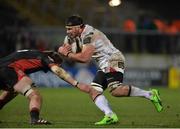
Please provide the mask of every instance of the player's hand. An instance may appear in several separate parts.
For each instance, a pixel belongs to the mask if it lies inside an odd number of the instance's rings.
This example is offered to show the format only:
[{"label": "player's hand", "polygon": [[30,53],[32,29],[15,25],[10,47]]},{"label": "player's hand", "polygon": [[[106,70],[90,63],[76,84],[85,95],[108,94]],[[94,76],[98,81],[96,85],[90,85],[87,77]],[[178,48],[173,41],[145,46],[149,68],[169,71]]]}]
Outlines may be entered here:
[{"label": "player's hand", "polygon": [[65,56],[67,56],[68,53],[72,52],[71,49],[71,45],[67,44],[63,44],[60,48],[59,46],[58,52]]},{"label": "player's hand", "polygon": [[67,44],[64,44],[64,47],[69,51],[71,51],[72,47],[71,49],[71,45]]}]

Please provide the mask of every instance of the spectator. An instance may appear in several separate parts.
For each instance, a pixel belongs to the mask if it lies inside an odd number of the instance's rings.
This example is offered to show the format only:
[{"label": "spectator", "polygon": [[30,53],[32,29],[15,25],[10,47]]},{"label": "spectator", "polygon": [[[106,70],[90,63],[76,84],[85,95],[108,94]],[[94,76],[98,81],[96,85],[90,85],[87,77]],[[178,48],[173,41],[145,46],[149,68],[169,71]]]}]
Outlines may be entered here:
[{"label": "spectator", "polygon": [[[152,32],[150,36],[149,34],[147,35],[143,33],[142,34],[141,36],[140,34],[138,38],[139,42],[138,40],[139,45],[138,47],[141,52],[156,53],[157,53],[161,50],[159,50],[160,46],[157,46],[160,44],[157,44],[158,40],[158,37],[156,35],[152,35]],[[139,20],[137,26],[138,31],[144,31],[148,32],[157,31],[157,27],[155,23],[154,22],[152,17],[147,15],[143,15],[139,17]]]},{"label": "spectator", "polygon": [[166,23],[162,20],[160,19],[154,19],[154,23],[156,26],[158,31],[161,32],[165,32],[166,27]]},{"label": "spectator", "polygon": [[180,31],[180,20],[176,20],[172,21],[172,23],[175,27],[176,25],[176,27],[179,33]]},{"label": "spectator", "polygon": [[172,35],[177,33],[178,31],[177,27],[171,22],[173,21],[169,21],[165,29],[165,32],[169,34],[173,34]]},{"label": "spectator", "polygon": [[134,21],[135,20],[133,20],[129,18],[125,20],[123,24],[123,30],[126,32],[135,32],[136,30],[136,25]]},{"label": "spectator", "polygon": [[134,35],[131,33],[136,32],[136,25],[134,21],[135,20],[133,20],[130,18],[129,18],[125,20],[123,24],[123,31],[129,33],[125,35],[124,34],[125,46],[124,44],[125,50],[128,54],[128,52],[132,52],[132,51],[136,49],[132,47],[135,46],[133,44],[135,43],[133,39],[134,39]]},{"label": "spectator", "polygon": [[137,28],[139,30],[157,30],[157,27],[155,23],[154,22],[152,17],[147,15],[148,16],[144,15],[141,15],[143,16],[140,16],[138,21]]}]

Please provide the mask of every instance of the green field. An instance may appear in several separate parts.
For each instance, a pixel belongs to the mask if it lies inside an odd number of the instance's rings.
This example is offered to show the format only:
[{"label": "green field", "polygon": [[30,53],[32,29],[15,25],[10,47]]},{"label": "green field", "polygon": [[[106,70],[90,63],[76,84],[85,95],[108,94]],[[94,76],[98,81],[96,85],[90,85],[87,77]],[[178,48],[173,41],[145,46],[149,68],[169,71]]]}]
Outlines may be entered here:
[{"label": "green field", "polygon": [[41,88],[40,91],[43,98],[43,104],[41,114],[43,118],[47,119],[54,124],[46,126],[45,125],[37,126],[33,126],[29,125],[28,103],[25,98],[20,95],[3,108],[0,112],[0,127],[3,128],[13,127],[20,128],[30,128],[34,127],[43,128],[45,127],[50,128],[106,128],[104,127],[111,128],[132,128],[136,127],[143,128],[167,128],[180,127],[180,90],[172,90],[164,88],[160,89],[161,97],[163,101],[164,111],[160,113],[157,113],[154,107],[151,102],[145,99],[132,97],[126,98],[117,98],[110,96],[107,91],[105,94],[110,102],[113,109],[118,115],[120,120],[117,124],[113,125],[101,126],[95,126],[93,122],[99,121],[103,117],[103,113],[98,109],[96,107],[87,94],[81,92],[76,89],[70,88]]}]

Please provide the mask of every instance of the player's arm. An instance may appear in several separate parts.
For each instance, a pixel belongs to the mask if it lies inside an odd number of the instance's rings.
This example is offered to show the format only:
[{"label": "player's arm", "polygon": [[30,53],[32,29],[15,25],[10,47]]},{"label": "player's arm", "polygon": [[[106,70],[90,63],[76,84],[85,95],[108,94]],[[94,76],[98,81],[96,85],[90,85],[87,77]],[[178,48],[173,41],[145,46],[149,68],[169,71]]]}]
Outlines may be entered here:
[{"label": "player's arm", "polygon": [[80,83],[76,80],[72,78],[70,74],[68,73],[62,68],[56,65],[52,65],[54,66],[51,66],[51,69],[53,73],[54,73],[60,78],[69,83],[75,87],[76,87],[80,90],[87,93],[90,93],[91,89],[92,91],[91,86],[81,83]]},{"label": "player's arm", "polygon": [[68,58],[81,63],[86,63],[90,61],[93,54],[95,50],[95,47],[94,46],[90,44],[85,44],[87,45],[83,45],[83,47],[82,51],[78,53],[74,53],[70,52],[66,55]]},{"label": "player's arm", "polygon": [[55,52],[48,51],[44,51],[44,52],[40,54],[42,59],[41,58],[42,64],[46,69],[48,66],[48,70],[49,69],[60,78],[74,86],[77,86],[78,85],[78,81],[77,81],[70,76],[70,74],[69,74],[62,68],[58,66],[61,64],[62,60],[61,56]]},{"label": "player's arm", "polygon": [[89,62],[95,50],[95,47],[94,46],[90,44],[85,44],[87,45],[83,45],[82,51],[77,53],[73,53],[70,49],[71,46],[70,45],[62,46],[59,48],[58,52],[67,57],[68,58],[81,63],[85,63]]},{"label": "player's arm", "polygon": [[62,68],[56,65],[52,65],[50,68],[53,73],[54,73],[60,78],[74,86],[77,86],[78,82],[79,81],[77,81],[71,77],[72,76],[68,73]]},{"label": "player's arm", "polygon": [[[59,48],[58,52],[67,57],[68,57],[68,58],[81,63],[86,63],[90,61],[93,54],[95,50],[95,46],[93,45],[96,37],[95,37],[93,32],[91,33],[90,33],[87,35],[86,36],[83,40],[83,46],[81,52],[75,53],[74,54],[71,50],[71,46],[69,45],[67,45],[68,40],[64,40],[64,44],[67,44]],[[67,39],[67,38],[68,37],[64,38]]]},{"label": "player's arm", "polygon": [[49,69],[60,78],[74,86],[75,86],[79,83],[71,77],[63,68],[62,68],[58,66],[62,63],[62,59],[60,55],[55,52],[47,51],[43,51],[45,52],[41,53],[41,60],[42,64],[46,69],[48,66],[48,70]]}]

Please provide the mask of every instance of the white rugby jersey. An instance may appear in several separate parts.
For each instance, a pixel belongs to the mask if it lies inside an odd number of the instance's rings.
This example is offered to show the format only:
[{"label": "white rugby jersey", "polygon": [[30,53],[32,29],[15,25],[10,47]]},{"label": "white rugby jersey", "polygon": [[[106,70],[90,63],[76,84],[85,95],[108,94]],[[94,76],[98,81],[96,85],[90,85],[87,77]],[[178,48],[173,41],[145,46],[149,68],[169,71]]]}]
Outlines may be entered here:
[{"label": "white rugby jersey", "polygon": [[[118,49],[116,49],[110,41],[105,35],[105,34],[89,25],[86,24],[84,29],[82,33],[81,34],[80,38],[72,39],[68,39],[67,35],[64,42],[66,43],[69,42],[71,44],[76,41],[77,44],[83,44],[83,45],[87,44],[91,44],[95,47],[95,51],[92,57],[97,63],[101,70],[105,71],[105,68],[108,67],[108,60],[110,59],[111,55],[115,53],[120,52]],[[77,42],[81,42],[79,43],[77,43]]]}]

